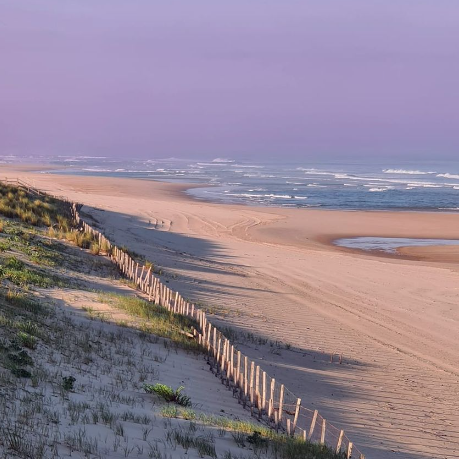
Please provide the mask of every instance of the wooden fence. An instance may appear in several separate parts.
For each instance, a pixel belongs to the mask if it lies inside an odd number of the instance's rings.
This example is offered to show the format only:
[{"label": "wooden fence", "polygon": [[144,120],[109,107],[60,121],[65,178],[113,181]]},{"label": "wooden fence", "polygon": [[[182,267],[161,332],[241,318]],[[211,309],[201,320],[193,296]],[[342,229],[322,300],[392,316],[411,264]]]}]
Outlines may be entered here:
[{"label": "wooden fence", "polygon": [[[311,410],[303,406],[300,399],[287,389],[284,385],[267,374],[257,363],[241,353],[208,319],[205,312],[162,283],[149,266],[139,264],[124,250],[112,243],[99,231],[83,220],[80,215],[81,204],[70,203],[72,216],[79,231],[92,234],[101,247],[105,247],[110,258],[124,276],[134,282],[137,288],[148,296],[148,300],[165,308],[172,313],[185,315],[195,320],[198,324],[198,328],[194,330],[193,337],[206,351],[211,370],[233,394],[244,407],[250,411],[252,415],[278,431],[291,436],[297,436],[305,440],[326,445],[336,451],[344,453],[347,459],[364,459],[364,455],[355,447],[342,430],[336,428],[320,415],[317,410]],[[25,188],[30,192],[45,194],[23,182],[15,181],[15,185]],[[65,200],[65,198],[53,196],[58,199]]]}]

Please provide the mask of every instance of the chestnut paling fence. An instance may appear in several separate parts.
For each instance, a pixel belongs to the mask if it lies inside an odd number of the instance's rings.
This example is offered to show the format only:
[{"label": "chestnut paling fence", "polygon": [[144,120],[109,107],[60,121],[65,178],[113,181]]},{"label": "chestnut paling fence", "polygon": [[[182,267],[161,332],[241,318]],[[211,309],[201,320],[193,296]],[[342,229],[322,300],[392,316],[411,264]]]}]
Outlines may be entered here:
[{"label": "chestnut paling fence", "polygon": [[[165,308],[172,313],[185,315],[195,320],[199,324],[190,337],[195,340],[206,350],[211,370],[233,394],[244,407],[250,411],[252,415],[278,431],[290,436],[296,436],[308,441],[325,445],[349,459],[364,459],[364,455],[355,447],[342,430],[335,427],[322,417],[317,410],[312,410],[302,406],[301,400],[281,383],[270,376],[255,362],[243,354],[208,320],[205,312],[162,283],[158,277],[154,275],[151,268],[137,262],[124,250],[112,243],[99,231],[83,220],[80,214],[81,205],[70,202],[63,197],[52,196],[69,203],[77,230],[92,234],[101,247],[105,248],[111,261],[116,264],[122,274],[135,283],[137,288],[147,295],[149,301]],[[7,179],[4,183],[23,188],[34,194],[46,194],[22,181]]]}]

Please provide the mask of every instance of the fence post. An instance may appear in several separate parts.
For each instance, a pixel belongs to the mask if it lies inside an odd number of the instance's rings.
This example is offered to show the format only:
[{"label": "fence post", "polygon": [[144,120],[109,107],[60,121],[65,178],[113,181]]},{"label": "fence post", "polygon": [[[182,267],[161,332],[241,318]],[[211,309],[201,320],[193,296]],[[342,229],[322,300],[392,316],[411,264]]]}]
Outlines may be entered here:
[{"label": "fence post", "polygon": [[254,361],[251,361],[250,372],[250,394],[251,413],[253,412],[254,402]]},{"label": "fence post", "polygon": [[270,394],[268,412],[268,416],[270,420],[273,414],[274,400],[275,380],[273,377],[271,380],[270,390]]},{"label": "fence post", "polygon": [[244,358],[244,394],[246,398],[248,394],[248,359],[246,355]]},{"label": "fence post", "polygon": [[325,440],[326,428],[326,421],[323,417],[322,423],[321,436],[320,440],[320,444],[324,444]]},{"label": "fence post", "polygon": [[231,377],[234,383],[234,345],[231,346],[230,355],[230,366],[229,377]]},{"label": "fence post", "polygon": [[338,454],[340,453],[342,441],[344,433],[344,430],[341,430],[339,436],[336,448],[336,453]]},{"label": "fence post", "polygon": [[[221,344],[222,340],[219,336],[217,343],[216,353],[215,351],[216,357],[215,356],[216,362],[216,366],[217,370],[216,371],[216,376],[220,365],[221,349]],[[219,370],[222,371],[222,368]]]},{"label": "fence post", "polygon": [[278,420],[279,424],[281,424],[283,411],[284,393],[284,385],[282,384],[280,388],[280,396],[279,405],[278,416]]},{"label": "fence post", "polygon": [[353,443],[351,442],[349,442],[348,447],[347,455],[347,459],[350,459],[352,455]]},{"label": "fence post", "polygon": [[[240,371],[241,373],[240,367],[241,369],[241,351],[238,351],[237,354],[237,362],[236,377],[236,381],[237,385],[240,385]],[[240,390],[241,390],[241,386],[240,386]]]},{"label": "fence post", "polygon": [[301,400],[302,399],[298,398],[296,403],[296,407],[295,412],[293,423],[293,433],[295,433],[295,431],[298,419],[301,404]]},{"label": "fence post", "polygon": [[266,373],[264,370],[262,373],[262,409],[265,410],[266,410]]},{"label": "fence post", "polygon": [[256,368],[255,379],[255,385],[256,387],[255,392],[256,404],[260,414],[261,403],[260,396],[260,367],[258,364]]},{"label": "fence post", "polygon": [[318,410],[315,410],[313,416],[312,421],[309,432],[308,436],[308,440],[311,440],[311,438],[313,434],[317,418],[318,414]]}]

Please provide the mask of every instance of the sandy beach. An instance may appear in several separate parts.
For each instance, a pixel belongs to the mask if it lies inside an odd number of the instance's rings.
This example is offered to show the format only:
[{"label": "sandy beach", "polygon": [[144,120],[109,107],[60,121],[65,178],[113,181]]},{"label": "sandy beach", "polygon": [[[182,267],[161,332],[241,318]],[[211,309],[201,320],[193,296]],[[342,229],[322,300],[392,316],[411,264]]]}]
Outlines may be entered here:
[{"label": "sandy beach", "polygon": [[302,399],[302,404],[318,409],[330,422],[343,429],[369,458],[380,459],[392,457],[401,459],[458,457],[458,246],[409,247],[401,249],[399,255],[383,256],[335,247],[330,241],[340,237],[371,236],[458,239],[458,214],[401,212],[352,212],[252,207],[216,204],[192,199],[183,192],[190,186],[141,180],[44,174],[32,168],[4,166],[0,177],[21,178],[43,190],[84,204],[83,211],[92,216],[112,240],[143,255],[164,271],[171,287],[215,313],[214,321],[242,332],[248,332],[282,342],[276,349],[247,339],[238,346]]}]

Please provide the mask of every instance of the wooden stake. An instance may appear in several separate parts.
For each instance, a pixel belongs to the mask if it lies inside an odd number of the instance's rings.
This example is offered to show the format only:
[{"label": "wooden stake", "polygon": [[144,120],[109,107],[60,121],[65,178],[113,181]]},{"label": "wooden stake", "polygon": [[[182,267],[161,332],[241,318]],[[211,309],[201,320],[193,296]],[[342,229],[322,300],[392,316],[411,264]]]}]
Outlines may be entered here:
[{"label": "wooden stake", "polygon": [[321,436],[320,440],[320,444],[324,444],[325,443],[326,425],[326,421],[323,417],[322,423]]},{"label": "wooden stake", "polygon": [[258,366],[256,367],[255,380],[255,392],[256,404],[259,411],[260,411],[261,407],[260,392],[260,367]]},{"label": "wooden stake", "polygon": [[[239,350],[237,353],[237,361],[236,378],[236,379],[238,386],[240,382],[241,364],[241,353]],[[240,387],[241,389],[241,386]]]},{"label": "wooden stake", "polygon": [[232,344],[230,354],[230,366],[229,377],[231,377],[235,383],[234,374],[234,347]]},{"label": "wooden stake", "polygon": [[280,388],[280,394],[279,409],[278,411],[279,415],[279,423],[281,423],[283,414],[283,410],[284,394],[284,385],[282,384]]},{"label": "wooden stake", "polygon": [[308,436],[308,440],[311,440],[311,438],[313,434],[315,427],[316,422],[318,414],[318,410],[315,410],[313,416],[312,421],[309,432]]},{"label": "wooden stake", "polygon": [[293,430],[295,433],[295,431],[297,424],[299,413],[301,404],[301,400],[302,399],[298,398],[296,403],[296,407],[295,412],[293,423]]},{"label": "wooden stake", "polygon": [[344,430],[341,430],[339,435],[337,444],[336,449],[336,453],[339,454],[341,449],[342,440],[344,435]]},{"label": "wooden stake", "polygon": [[266,373],[264,370],[262,373],[262,409],[265,410],[266,410]]},{"label": "wooden stake", "polygon": [[254,404],[254,361],[251,361],[250,370],[250,396],[251,410]]},{"label": "wooden stake", "polygon": [[273,414],[274,402],[274,396],[275,384],[275,380],[273,377],[271,380],[270,390],[270,394],[268,411],[268,415],[269,419],[271,418]]},{"label": "wooden stake", "polygon": [[222,339],[219,337],[216,350],[216,363],[218,366],[220,362],[221,350],[221,343]]},{"label": "wooden stake", "polygon": [[246,355],[244,358],[244,395],[247,396],[248,394],[248,359]]},{"label": "wooden stake", "polygon": [[347,455],[347,459],[350,459],[352,455],[353,443],[351,442],[349,442],[348,447]]}]

